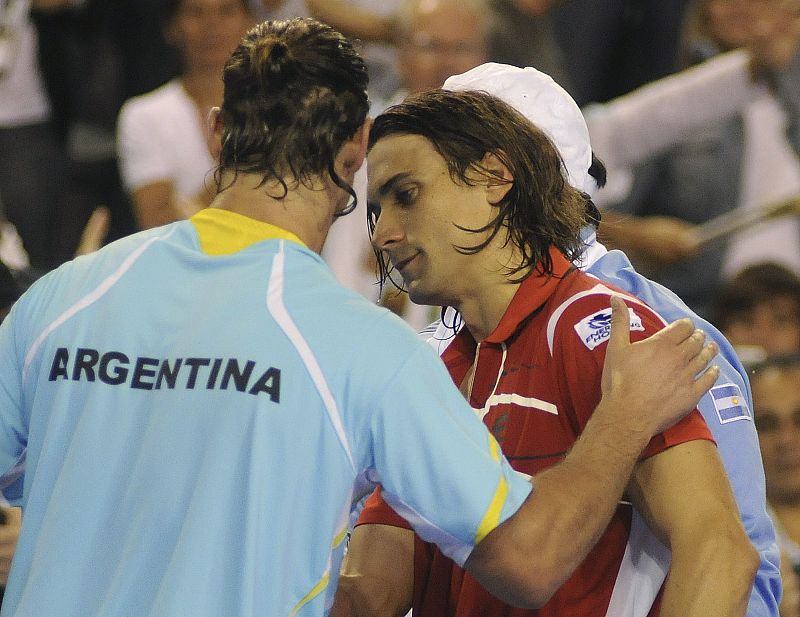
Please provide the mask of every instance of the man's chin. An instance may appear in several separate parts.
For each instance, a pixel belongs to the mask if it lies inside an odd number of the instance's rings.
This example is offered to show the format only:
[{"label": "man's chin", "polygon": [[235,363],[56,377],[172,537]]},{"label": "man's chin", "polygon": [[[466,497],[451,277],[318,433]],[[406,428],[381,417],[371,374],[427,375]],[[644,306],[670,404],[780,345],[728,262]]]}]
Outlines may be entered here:
[{"label": "man's chin", "polygon": [[406,287],[410,301],[415,304],[422,305],[428,305],[437,306],[441,305],[441,302],[435,294],[431,293],[418,285],[415,285],[412,281],[412,284],[406,284]]},{"label": "man's chin", "polygon": [[404,286],[408,292],[408,296],[410,301],[415,304],[425,304],[424,298],[424,294],[422,294],[417,285],[415,285],[413,281],[410,283],[404,280]]}]

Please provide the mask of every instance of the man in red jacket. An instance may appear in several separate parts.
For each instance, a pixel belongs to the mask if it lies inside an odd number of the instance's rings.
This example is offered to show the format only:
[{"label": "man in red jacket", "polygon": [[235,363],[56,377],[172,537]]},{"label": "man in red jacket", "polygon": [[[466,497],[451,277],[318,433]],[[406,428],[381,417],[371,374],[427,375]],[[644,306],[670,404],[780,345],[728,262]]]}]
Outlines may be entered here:
[{"label": "man in red jacket", "polygon": [[[574,188],[574,179],[566,177],[558,151],[544,133],[503,102],[483,93],[434,91],[412,97],[378,117],[370,135],[369,180],[374,244],[384,257],[387,274],[399,275],[413,302],[454,307],[465,326],[450,338],[442,357],[454,379],[517,470],[532,475],[560,461],[580,435],[600,397],[600,380],[609,332],[608,296],[623,295],[629,307],[632,338],[645,338],[664,326],[662,319],[640,301],[577,270],[572,264],[582,248],[578,236],[589,205],[589,195]],[[653,439],[638,464],[626,496],[596,547],[568,579],[542,572],[552,596],[539,610],[521,610],[502,603],[432,546],[416,538],[376,493],[368,504],[354,533],[342,580],[338,610],[360,615],[401,615],[413,604],[414,616],[631,616],[744,615],[756,564],[708,428],[697,411]],[[565,523],[556,517],[550,522],[555,533]]]}]

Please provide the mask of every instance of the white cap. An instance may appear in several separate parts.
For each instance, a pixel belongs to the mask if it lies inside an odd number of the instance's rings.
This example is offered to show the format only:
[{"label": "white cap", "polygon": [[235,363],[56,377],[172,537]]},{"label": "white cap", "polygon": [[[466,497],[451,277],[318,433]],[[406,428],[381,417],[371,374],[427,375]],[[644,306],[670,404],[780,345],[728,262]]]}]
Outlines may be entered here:
[{"label": "white cap", "polygon": [[469,90],[482,91],[498,98],[515,108],[551,139],[559,151],[566,168],[570,185],[579,190],[591,194],[597,189],[596,181],[588,174],[592,159],[592,152],[588,129],[581,110],[571,96],[549,76],[531,67],[522,68],[496,63],[485,63],[464,73],[450,77],[444,82],[443,89],[452,91]]}]

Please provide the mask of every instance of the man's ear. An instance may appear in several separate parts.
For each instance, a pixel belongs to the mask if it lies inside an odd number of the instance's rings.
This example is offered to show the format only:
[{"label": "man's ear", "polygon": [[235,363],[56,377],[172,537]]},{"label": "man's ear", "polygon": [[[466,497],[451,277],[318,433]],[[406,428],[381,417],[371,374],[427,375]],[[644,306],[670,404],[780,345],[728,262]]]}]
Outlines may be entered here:
[{"label": "man's ear", "polygon": [[492,152],[487,152],[484,156],[480,163],[480,167],[484,170],[487,187],[487,199],[491,205],[496,205],[503,200],[513,185],[514,179],[510,171],[506,165],[498,155]]},{"label": "man's ear", "polygon": [[372,118],[367,118],[360,128],[356,132],[351,139],[346,142],[342,147],[337,158],[338,167],[337,172],[347,177],[356,173],[362,167],[366,154],[370,130],[372,123]]},{"label": "man's ear", "polygon": [[207,138],[209,151],[215,161],[219,161],[219,157],[222,149],[222,137],[224,126],[221,119],[219,107],[212,107],[207,118]]},{"label": "man's ear", "polygon": [[370,129],[371,129],[373,122],[373,118],[367,117],[365,121],[354,137],[354,139],[359,145],[359,154],[361,161],[357,167],[360,168],[366,155],[368,145]]}]

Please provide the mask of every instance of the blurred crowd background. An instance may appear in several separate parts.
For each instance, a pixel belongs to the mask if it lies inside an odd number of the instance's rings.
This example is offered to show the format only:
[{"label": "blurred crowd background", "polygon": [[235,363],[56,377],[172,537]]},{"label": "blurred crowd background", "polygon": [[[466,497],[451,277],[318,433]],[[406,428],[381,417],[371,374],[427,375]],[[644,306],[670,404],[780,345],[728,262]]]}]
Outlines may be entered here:
[{"label": "blurred crowd background", "polygon": [[[553,76],[584,109],[596,153],[609,167],[609,185],[595,196],[603,215],[599,236],[611,248],[623,248],[642,271],[674,291],[728,336],[754,372],[755,418],[761,435],[769,496],[784,537],[787,569],[800,563],[800,347],[800,0],[0,0],[0,303],[5,311],[33,280],[67,260],[130,233],[186,217],[209,203],[216,190],[205,125],[209,109],[221,101],[223,63],[248,28],[260,20],[312,15],[360,41],[370,68],[373,116],[410,93],[441,86],[447,77],[488,61],[535,67]],[[336,223],[324,254],[342,283],[390,307],[418,328],[437,315],[434,308],[409,306],[401,292],[376,286],[375,262],[367,241],[363,197],[356,212]],[[797,615],[798,594],[790,583],[783,615]],[[356,190],[363,196],[364,173]]]}]

